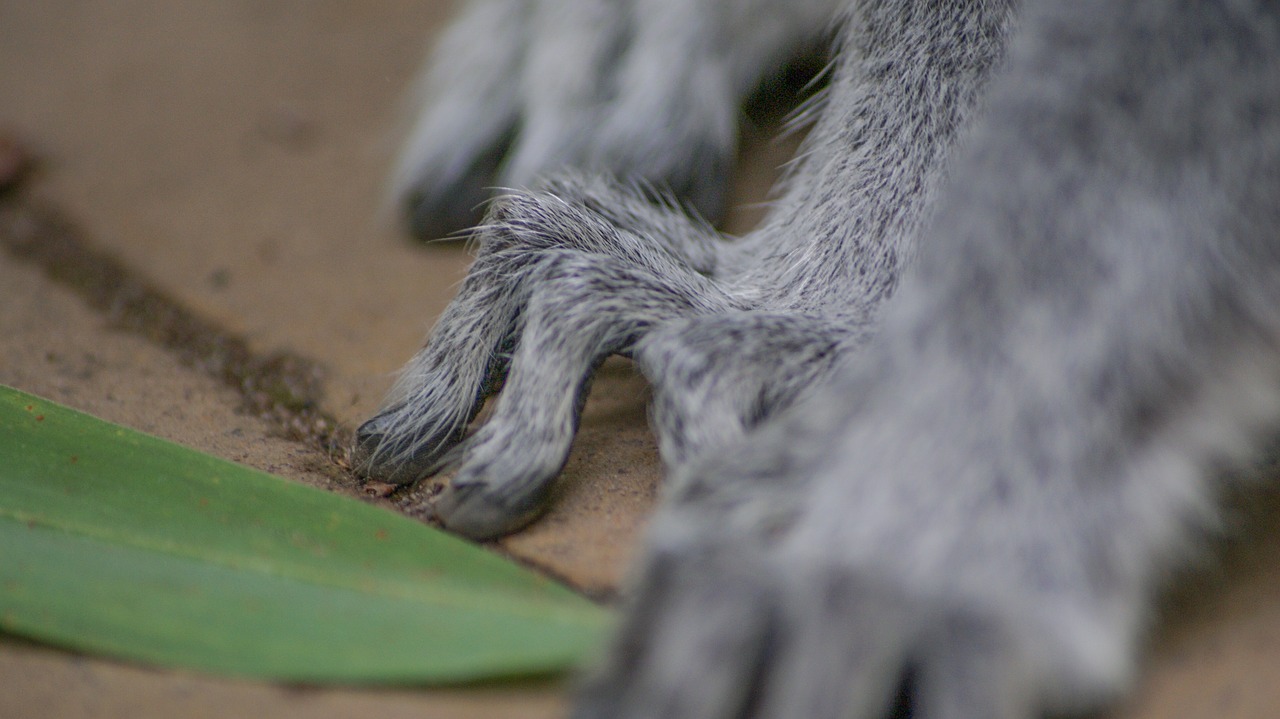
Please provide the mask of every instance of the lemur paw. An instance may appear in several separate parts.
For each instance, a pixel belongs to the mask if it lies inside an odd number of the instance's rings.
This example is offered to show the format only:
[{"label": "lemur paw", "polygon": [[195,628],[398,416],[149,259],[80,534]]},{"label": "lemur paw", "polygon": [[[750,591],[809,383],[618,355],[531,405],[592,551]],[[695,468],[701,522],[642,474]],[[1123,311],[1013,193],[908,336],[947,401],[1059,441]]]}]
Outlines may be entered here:
[{"label": "lemur paw", "polygon": [[[548,173],[567,168],[603,170],[623,179],[668,191],[709,219],[719,219],[725,208],[727,183],[736,147],[740,91],[725,64],[694,57],[711,53],[715,43],[696,33],[658,33],[652,21],[613,4],[482,2],[469,4],[442,36],[420,84],[418,112],[394,179],[393,193],[403,205],[414,233],[426,239],[446,236],[476,225],[494,188],[526,188]],[[675,62],[706,68],[698,73],[659,71]]]},{"label": "lemur paw", "polygon": [[[748,545],[688,547],[651,558],[608,661],[583,689],[574,719],[627,719],[643,717],[753,719],[801,717],[855,719],[1032,719],[1047,711],[1080,710],[1110,697],[1124,680],[1124,666],[1107,657],[1081,656],[1074,645],[1033,618],[1019,617],[995,597],[988,603],[914,585],[890,574],[752,552]],[[1119,653],[1120,638],[1101,652]]]}]

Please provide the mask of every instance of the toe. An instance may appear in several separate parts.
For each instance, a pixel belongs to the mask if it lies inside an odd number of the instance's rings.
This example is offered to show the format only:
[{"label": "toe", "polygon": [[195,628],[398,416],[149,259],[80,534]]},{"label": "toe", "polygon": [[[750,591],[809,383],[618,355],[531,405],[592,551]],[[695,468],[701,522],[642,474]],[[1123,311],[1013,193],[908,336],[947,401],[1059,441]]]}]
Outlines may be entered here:
[{"label": "toe", "polygon": [[443,468],[451,450],[461,438],[460,433],[454,432],[442,437],[407,435],[402,431],[403,421],[395,408],[383,412],[366,421],[357,428],[351,454],[351,465],[356,473],[364,477],[394,484],[406,484],[434,474]]},{"label": "toe", "polygon": [[471,481],[451,484],[437,497],[433,509],[435,515],[449,530],[478,541],[488,541],[517,531],[535,520],[543,512],[543,502],[524,502],[516,506],[509,505],[484,482]]},{"label": "toe", "polygon": [[635,719],[656,717],[710,719],[731,719],[756,716],[760,672],[765,671],[778,636],[773,589],[749,557],[699,547],[690,554],[669,554],[651,559],[641,583],[641,593],[632,604],[604,666],[581,691],[574,716],[579,719]]}]

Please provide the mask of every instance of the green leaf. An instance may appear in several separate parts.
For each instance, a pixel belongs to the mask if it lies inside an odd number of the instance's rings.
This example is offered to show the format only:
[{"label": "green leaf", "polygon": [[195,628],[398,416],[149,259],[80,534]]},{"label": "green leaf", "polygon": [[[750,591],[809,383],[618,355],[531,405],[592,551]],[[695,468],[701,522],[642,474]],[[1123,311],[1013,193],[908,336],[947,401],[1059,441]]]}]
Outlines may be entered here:
[{"label": "green leaf", "polygon": [[49,401],[0,385],[0,630],[81,650],[166,666],[297,682],[388,683],[446,683],[556,673],[577,664],[595,646],[607,623],[607,612],[565,588],[471,544],[384,509],[282,479],[93,418]]}]

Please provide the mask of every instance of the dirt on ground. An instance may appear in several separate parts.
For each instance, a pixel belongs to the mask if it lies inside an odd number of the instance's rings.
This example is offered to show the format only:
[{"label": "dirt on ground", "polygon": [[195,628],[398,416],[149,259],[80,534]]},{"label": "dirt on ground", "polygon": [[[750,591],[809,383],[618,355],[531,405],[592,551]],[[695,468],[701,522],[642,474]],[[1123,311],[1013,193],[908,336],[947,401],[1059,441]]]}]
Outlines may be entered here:
[{"label": "dirt on ground", "polygon": [[[369,414],[455,289],[470,259],[460,244],[420,244],[407,240],[384,203],[385,179],[404,120],[403,93],[450,4],[433,0],[274,0],[174,3],[157,0],[0,0],[0,184],[21,174],[19,158],[33,158],[17,190],[0,201],[0,381],[147,432],[310,484],[363,497],[341,465],[341,447],[352,427]],[[0,637],[0,717],[551,717],[563,715],[565,688],[556,684],[441,690],[366,690],[283,687],[136,667]],[[1280,708],[1280,510],[1280,500],[1247,497],[1236,522],[1251,539],[1232,541],[1164,603],[1135,695],[1115,717],[1275,717]],[[607,598],[617,586],[658,492],[659,464],[645,420],[646,385],[627,362],[608,362],[597,381],[553,510],[530,529],[493,547],[593,595]],[[795,143],[771,143],[752,132],[734,192],[741,203],[758,202]],[[760,215],[758,206],[735,213],[729,228],[744,230]]]}]

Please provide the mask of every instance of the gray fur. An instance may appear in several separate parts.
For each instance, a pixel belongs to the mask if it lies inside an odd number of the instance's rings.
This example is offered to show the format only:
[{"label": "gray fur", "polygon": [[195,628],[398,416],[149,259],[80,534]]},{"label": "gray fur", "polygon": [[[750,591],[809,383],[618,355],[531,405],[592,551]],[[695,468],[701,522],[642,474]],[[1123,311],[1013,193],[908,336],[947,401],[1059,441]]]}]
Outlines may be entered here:
[{"label": "gray fur", "polygon": [[[1023,718],[1093,707],[1126,686],[1151,597],[1213,511],[1221,470],[1243,460],[1280,413],[1280,9],[1265,1],[1031,0],[1018,10],[1001,3],[859,1],[847,3],[831,83],[806,146],[763,228],[741,239],[722,238],[673,207],[596,175],[568,174],[496,200],[480,230],[475,268],[422,351],[411,361],[384,411],[360,429],[360,456],[368,473],[404,482],[453,463],[459,472],[437,510],[447,526],[482,539],[513,530],[535,517],[567,453],[592,371],[607,354],[630,354],[655,388],[654,426],[673,483],[656,518],[614,648],[582,690],[577,717],[881,717],[908,707],[913,717]],[[463,435],[481,400],[503,386],[492,417],[470,437]],[[721,4],[688,0],[683,13]]]},{"label": "gray fur", "polygon": [[417,89],[420,112],[393,179],[393,195],[410,210],[410,224],[416,234],[430,239],[472,226],[491,187],[529,187],[540,177],[565,168],[586,168],[670,188],[707,218],[716,219],[724,210],[726,182],[736,146],[738,103],[793,54],[818,41],[843,0],[736,0],[681,2],[666,0],[472,0],[438,42]]}]

